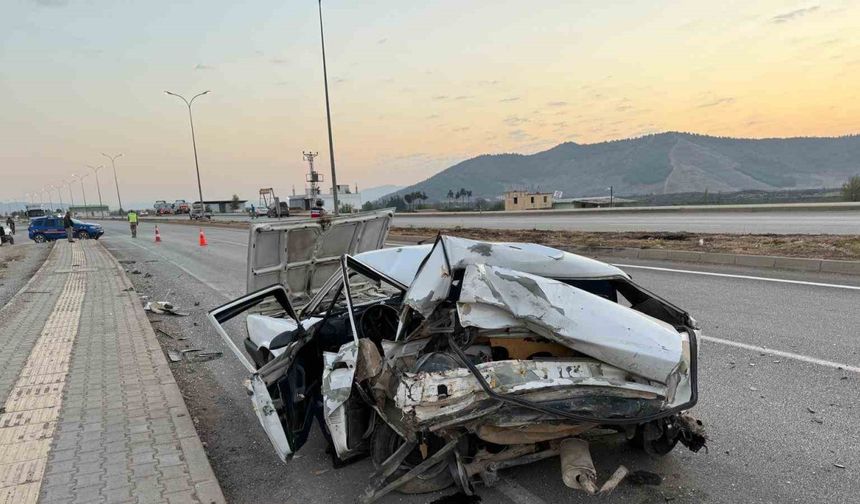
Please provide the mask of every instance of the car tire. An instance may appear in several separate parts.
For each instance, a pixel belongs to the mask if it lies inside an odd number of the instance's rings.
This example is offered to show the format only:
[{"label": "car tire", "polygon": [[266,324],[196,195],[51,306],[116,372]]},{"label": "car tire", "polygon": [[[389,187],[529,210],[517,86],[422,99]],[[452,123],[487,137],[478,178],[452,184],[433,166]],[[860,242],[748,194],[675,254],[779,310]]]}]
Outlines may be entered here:
[{"label": "car tire", "polygon": [[40,233],[41,234],[35,234],[33,238],[34,242],[39,243],[44,243],[48,240],[47,239],[45,235]]},{"label": "car tire", "polygon": [[80,240],[85,240],[90,238],[90,236],[88,232],[86,231],[79,231],[77,234],[77,238]]},{"label": "car tire", "polygon": [[[453,484],[454,480],[448,467],[448,462],[444,460],[430,469],[423,475],[416,477],[397,489],[398,492],[406,494],[418,494],[436,492],[447,488]],[[371,438],[371,458],[375,467],[378,468],[401,446],[404,441],[394,430],[383,421],[378,421]],[[419,463],[421,458],[420,450],[416,448],[414,452],[408,456],[397,470],[389,477],[389,481],[393,481],[406,473]]]}]

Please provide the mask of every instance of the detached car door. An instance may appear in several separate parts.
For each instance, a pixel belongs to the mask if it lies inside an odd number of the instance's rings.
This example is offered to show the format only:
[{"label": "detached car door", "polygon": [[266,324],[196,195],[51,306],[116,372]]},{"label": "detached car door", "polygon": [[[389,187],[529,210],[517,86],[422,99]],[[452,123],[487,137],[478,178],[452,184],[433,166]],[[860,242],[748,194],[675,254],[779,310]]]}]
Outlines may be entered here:
[{"label": "detached car door", "polygon": [[[319,373],[308,372],[307,365],[314,365],[314,359],[309,358],[307,351],[311,338],[298,321],[296,314],[289,301],[286,289],[278,284],[257,291],[232,301],[209,312],[208,318],[224,341],[250,374],[248,386],[254,411],[281,460],[285,460],[305,443],[313,423],[315,412],[319,410],[320,384],[311,379]],[[283,311],[283,316],[295,320],[297,326],[295,330],[278,335],[272,343],[285,349],[283,354],[258,369],[248,359],[225,330],[224,325],[232,319],[264,302],[276,303]]]},{"label": "detached car door", "polygon": [[[323,420],[322,396],[323,362],[313,330],[305,330],[297,314],[297,309],[305,305],[334,275],[343,275],[342,255],[380,249],[384,245],[393,211],[383,210],[325,220],[286,221],[258,224],[251,227],[249,239],[247,281],[248,294],[210,311],[208,318],[219,334],[250,374],[248,386],[255,412],[281,460],[285,461],[305,443],[315,419]],[[225,323],[245,312],[293,319],[296,328],[277,335],[270,341],[269,350],[282,349],[282,353],[258,369],[248,358],[225,329]],[[354,322],[350,320],[350,328],[342,336],[354,340]]]}]

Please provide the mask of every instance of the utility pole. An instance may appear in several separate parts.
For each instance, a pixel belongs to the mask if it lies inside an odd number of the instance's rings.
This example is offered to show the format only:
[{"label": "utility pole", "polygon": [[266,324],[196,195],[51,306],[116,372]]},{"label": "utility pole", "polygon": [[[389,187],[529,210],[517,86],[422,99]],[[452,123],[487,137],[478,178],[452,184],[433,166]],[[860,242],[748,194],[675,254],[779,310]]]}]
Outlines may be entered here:
[{"label": "utility pole", "polygon": [[339,213],[339,208],[337,192],[337,184],[334,152],[329,95],[325,51],[323,20],[321,6],[321,0],[318,0],[319,10],[320,27],[323,69],[324,73],[324,81],[328,134],[332,182],[333,210],[333,214],[336,215]]},{"label": "utility pole", "polygon": [[309,165],[309,171],[306,180],[309,184],[309,188],[306,189],[307,193],[310,197],[313,200],[319,196],[320,190],[318,185],[323,179],[314,168],[314,159],[320,154],[317,152],[303,151],[303,160],[307,161]]},{"label": "utility pole", "polygon": [[[100,191],[100,185],[98,175],[98,171],[103,168],[103,165],[99,165],[98,167],[90,166],[92,165],[87,165],[87,167],[94,171],[97,183],[97,188],[99,199],[99,206],[103,208],[102,197]],[[100,210],[103,218],[104,216],[104,210]]]},{"label": "utility pole", "polygon": [[613,186],[609,186],[610,196],[610,207],[611,209],[614,205],[614,191],[613,193],[614,188]]},{"label": "utility pole", "polygon": [[[209,93],[211,91],[207,90],[192,97],[190,101],[185,99],[183,96],[169,91],[165,91],[166,94],[177,97],[183,100],[187,106],[188,110],[191,129],[192,141],[194,155],[200,206],[200,219],[205,218],[206,213],[202,193],[202,188],[200,180],[199,166],[196,145],[193,123],[192,108],[193,101],[198,97]],[[192,216],[194,213],[194,209],[192,204]]]},{"label": "utility pole", "polygon": [[120,216],[123,212],[123,208],[120,195],[116,170],[115,165],[115,159],[124,156],[120,153],[115,156],[110,156],[104,153],[100,153],[105,157],[111,160],[115,181]]}]

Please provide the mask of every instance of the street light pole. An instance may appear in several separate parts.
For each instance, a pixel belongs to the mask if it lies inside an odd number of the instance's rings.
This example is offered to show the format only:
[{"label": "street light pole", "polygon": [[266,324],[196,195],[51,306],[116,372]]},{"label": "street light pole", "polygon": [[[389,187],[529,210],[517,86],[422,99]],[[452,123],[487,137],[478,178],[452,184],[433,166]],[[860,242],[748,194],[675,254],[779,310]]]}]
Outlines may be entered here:
[{"label": "street light pole", "polygon": [[60,205],[60,210],[62,211],[64,206],[63,199],[62,200],[61,186],[53,185],[52,184],[52,188],[57,190],[58,192],[59,199]]},{"label": "street light pole", "polygon": [[74,207],[75,205],[72,191],[71,186],[74,181],[75,180],[69,181],[63,179],[63,181],[67,186],[69,190],[71,203],[69,207]]},{"label": "street light pole", "polygon": [[73,175],[73,177],[77,177],[79,181],[81,186],[84,205],[84,214],[86,217],[86,213],[88,205],[86,200],[84,184],[83,183],[83,179],[86,178],[87,174],[85,174],[81,176],[79,175]]},{"label": "street light pole", "polygon": [[[209,93],[209,90],[199,93],[193,97],[190,101],[185,99],[183,96],[165,90],[166,94],[177,97],[183,100],[187,106],[188,110],[191,129],[193,150],[194,154],[196,172],[200,205],[200,216],[201,218],[205,217],[205,207],[202,192],[202,188],[200,178],[198,158],[196,146],[196,142],[193,124],[192,105],[194,100],[198,97]],[[194,212],[193,205],[192,206],[192,216]]]},{"label": "street light pole", "polygon": [[102,164],[97,167],[92,166],[87,164],[88,169],[89,167],[94,172],[97,184],[97,188],[99,199],[99,204],[102,217],[104,217],[104,211],[100,208],[103,207],[102,198],[100,191],[100,185],[98,175],[98,171],[104,167]]},{"label": "street light pole", "polygon": [[614,205],[614,188],[613,186],[609,186],[610,196],[610,207],[611,209]]},{"label": "street light pole", "polygon": [[323,20],[321,6],[321,0],[318,0],[320,25],[322,55],[322,59],[324,75],[324,81],[328,135],[330,156],[331,174],[332,179],[333,211],[334,215],[339,214],[339,208],[337,190],[337,184],[333,140],[328,86],[323,24]]},{"label": "street light pole", "polygon": [[104,153],[100,153],[104,156],[111,160],[114,176],[119,208],[119,212],[121,215],[123,211],[118,183],[117,175],[115,165],[115,159],[123,156],[123,154],[121,153],[114,156],[110,156]]},{"label": "street light pole", "polygon": [[42,190],[47,193],[48,197],[50,214],[51,213],[53,213],[53,203],[51,199],[52,198],[51,194],[50,189],[51,186],[47,186]]}]

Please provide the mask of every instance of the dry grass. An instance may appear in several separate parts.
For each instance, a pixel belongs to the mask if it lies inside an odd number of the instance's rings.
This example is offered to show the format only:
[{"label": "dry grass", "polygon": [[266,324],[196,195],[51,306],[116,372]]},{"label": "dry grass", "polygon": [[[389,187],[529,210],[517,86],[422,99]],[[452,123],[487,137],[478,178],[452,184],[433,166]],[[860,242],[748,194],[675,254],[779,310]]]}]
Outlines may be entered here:
[{"label": "dry grass", "polygon": [[[634,248],[680,250],[742,254],[851,260],[860,260],[860,235],[821,235],[725,234],[654,232],[597,232],[483,229],[476,228],[442,229],[443,233],[469,238],[490,241],[509,241],[538,243],[557,248],[566,249],[584,247]],[[440,230],[429,228],[392,228],[389,236],[432,238]]]}]

